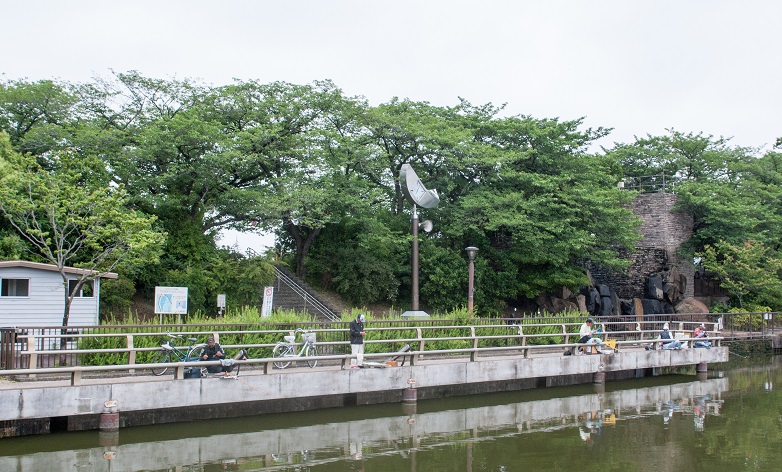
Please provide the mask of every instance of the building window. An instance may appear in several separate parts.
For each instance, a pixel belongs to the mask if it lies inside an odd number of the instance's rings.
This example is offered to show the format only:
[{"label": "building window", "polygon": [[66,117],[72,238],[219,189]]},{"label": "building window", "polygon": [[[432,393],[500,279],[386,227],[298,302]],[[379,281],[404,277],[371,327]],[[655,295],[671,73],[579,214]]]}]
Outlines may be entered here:
[{"label": "building window", "polygon": [[[87,280],[82,286],[80,291],[73,296],[75,297],[93,297],[94,290],[93,289],[93,281]],[[69,280],[69,294],[74,294],[74,290],[78,282],[77,280]]]},{"label": "building window", "polygon": [[7,297],[29,297],[29,279],[2,279],[2,282],[0,290],[0,296]]}]

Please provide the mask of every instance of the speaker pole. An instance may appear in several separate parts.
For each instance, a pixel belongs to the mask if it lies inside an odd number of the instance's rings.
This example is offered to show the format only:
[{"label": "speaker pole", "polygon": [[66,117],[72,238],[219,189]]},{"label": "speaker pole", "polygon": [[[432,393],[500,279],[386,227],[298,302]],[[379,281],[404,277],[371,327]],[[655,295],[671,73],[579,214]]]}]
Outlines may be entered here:
[{"label": "speaker pole", "polygon": [[411,310],[415,312],[419,310],[419,284],[418,275],[419,263],[418,244],[419,222],[416,204],[413,205],[412,230],[412,256],[411,260],[412,272],[411,278],[412,290]]}]

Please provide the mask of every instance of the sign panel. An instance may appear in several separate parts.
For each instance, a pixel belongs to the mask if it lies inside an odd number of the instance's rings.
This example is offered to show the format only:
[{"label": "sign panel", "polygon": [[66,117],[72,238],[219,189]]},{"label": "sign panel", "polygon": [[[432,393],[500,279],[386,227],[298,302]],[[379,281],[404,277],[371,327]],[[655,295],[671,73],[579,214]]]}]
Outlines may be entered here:
[{"label": "sign panel", "polygon": [[187,314],[187,303],[188,287],[155,287],[155,303],[154,308],[156,314]]},{"label": "sign panel", "polygon": [[220,308],[225,308],[226,304],[226,294],[218,294],[217,297],[217,307]]},{"label": "sign panel", "polygon": [[264,288],[263,302],[262,307],[262,311],[261,316],[266,317],[270,316],[272,311],[273,301],[273,290],[274,292],[273,286],[268,286]]}]

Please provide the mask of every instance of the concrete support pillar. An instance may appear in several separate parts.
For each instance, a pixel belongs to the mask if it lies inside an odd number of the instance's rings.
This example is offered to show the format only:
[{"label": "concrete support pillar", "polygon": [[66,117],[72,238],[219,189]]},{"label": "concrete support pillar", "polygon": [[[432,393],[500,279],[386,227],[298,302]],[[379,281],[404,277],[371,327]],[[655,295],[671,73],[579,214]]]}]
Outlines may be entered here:
[{"label": "concrete support pillar", "polygon": [[416,403],[417,401],[417,390],[414,388],[407,388],[403,390],[402,401],[404,403]]},{"label": "concrete support pillar", "polygon": [[593,374],[593,383],[600,384],[604,384],[605,382],[605,372],[600,371]]},{"label": "concrete support pillar", "polygon": [[115,412],[116,413],[101,413],[99,420],[99,431],[118,431],[119,427],[119,413]]},{"label": "concrete support pillar", "polygon": [[[119,445],[119,431],[99,431],[98,436],[98,442],[99,446],[104,447],[111,447]],[[104,459],[114,459],[114,455],[108,455],[104,454]]]},{"label": "concrete support pillar", "polygon": [[699,373],[704,373],[708,371],[707,364],[708,363],[703,362],[702,363],[698,363],[696,366],[696,372]]}]

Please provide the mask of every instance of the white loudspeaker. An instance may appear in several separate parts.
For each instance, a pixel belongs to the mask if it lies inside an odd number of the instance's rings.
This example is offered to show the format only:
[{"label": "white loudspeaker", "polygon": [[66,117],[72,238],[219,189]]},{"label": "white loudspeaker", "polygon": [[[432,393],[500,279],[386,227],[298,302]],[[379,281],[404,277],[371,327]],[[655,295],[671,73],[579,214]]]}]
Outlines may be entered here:
[{"label": "white loudspeaker", "polygon": [[431,232],[433,228],[433,223],[429,220],[425,220],[419,224],[419,228],[425,232]]}]

